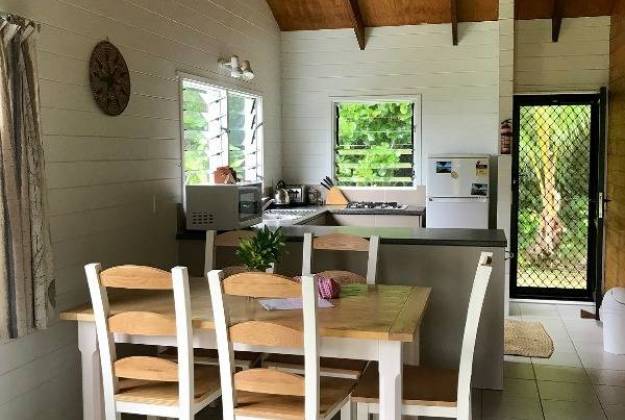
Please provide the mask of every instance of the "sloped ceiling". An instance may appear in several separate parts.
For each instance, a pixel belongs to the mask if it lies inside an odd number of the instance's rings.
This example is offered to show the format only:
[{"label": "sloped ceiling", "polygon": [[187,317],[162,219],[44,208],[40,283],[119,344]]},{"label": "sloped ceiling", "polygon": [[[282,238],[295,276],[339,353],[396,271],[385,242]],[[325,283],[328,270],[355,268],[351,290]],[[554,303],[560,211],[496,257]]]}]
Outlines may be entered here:
[{"label": "sloped ceiling", "polygon": [[[452,3],[456,4],[457,21],[462,22],[473,22],[498,20],[498,0],[357,0],[365,27],[409,25],[427,23],[450,23],[452,19]],[[349,9],[349,0],[267,0],[282,31],[348,28],[353,27]],[[516,0],[515,9],[516,18],[524,20],[530,19],[553,18],[556,3],[561,2],[562,17],[606,16],[611,14],[613,0]]]},{"label": "sloped ceiling", "polygon": [[[282,31],[348,28],[352,27],[352,21],[350,17],[348,0],[267,0]],[[358,0],[364,25],[368,27],[410,25],[425,23],[451,23],[451,0]],[[457,10],[458,20],[462,22],[473,21],[497,20],[498,14],[498,0],[457,0]]]}]

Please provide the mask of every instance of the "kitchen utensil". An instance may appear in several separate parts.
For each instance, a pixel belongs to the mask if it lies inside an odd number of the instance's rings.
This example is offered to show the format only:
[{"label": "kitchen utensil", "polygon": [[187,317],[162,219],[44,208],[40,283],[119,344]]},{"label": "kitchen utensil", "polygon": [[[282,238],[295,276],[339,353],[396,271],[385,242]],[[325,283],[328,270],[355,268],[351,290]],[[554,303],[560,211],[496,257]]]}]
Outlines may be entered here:
[{"label": "kitchen utensil", "polygon": [[326,189],[326,190],[330,190],[332,187],[326,183],[325,179],[323,179],[320,184],[322,184],[320,185]]},{"label": "kitchen utensil", "polygon": [[334,187],[335,186],[334,181],[329,177],[327,175],[324,179],[324,180],[330,187]]},{"label": "kitchen utensil", "polygon": [[274,196],[274,200],[276,205],[290,205],[290,197],[284,181],[280,180],[276,185],[276,190]]},{"label": "kitchen utensil", "polygon": [[332,187],[329,191],[326,196],[326,204],[331,205],[347,205],[349,202],[342,192],[339,187]]},{"label": "kitchen utensil", "polygon": [[318,189],[310,187],[307,192],[308,200],[308,204],[316,205],[320,204],[321,200],[321,193]]},{"label": "kitchen utensil", "polygon": [[305,205],[307,200],[307,195],[306,193],[307,189],[306,185],[300,184],[298,185],[287,185],[285,188],[289,195],[290,199],[290,203],[294,205]]}]

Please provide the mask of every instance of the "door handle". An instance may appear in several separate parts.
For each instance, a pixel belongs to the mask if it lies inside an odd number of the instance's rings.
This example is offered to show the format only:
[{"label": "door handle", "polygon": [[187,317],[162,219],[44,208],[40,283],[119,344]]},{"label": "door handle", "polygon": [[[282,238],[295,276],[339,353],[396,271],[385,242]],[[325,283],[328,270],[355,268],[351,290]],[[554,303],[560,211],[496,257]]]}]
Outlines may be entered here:
[{"label": "door handle", "polygon": [[601,220],[604,218],[604,210],[605,204],[610,203],[608,202],[613,201],[609,198],[604,196],[604,192],[599,192],[598,195],[598,219]]}]

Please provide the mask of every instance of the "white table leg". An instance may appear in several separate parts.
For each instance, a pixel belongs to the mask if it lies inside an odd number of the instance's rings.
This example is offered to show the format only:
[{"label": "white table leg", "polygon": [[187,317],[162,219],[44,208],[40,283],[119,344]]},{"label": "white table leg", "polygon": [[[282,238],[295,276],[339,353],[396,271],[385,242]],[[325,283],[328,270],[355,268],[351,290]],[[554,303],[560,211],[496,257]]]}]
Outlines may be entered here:
[{"label": "white table leg", "polygon": [[380,420],[397,420],[401,418],[402,388],[402,343],[398,341],[379,341],[379,384],[380,388],[379,393],[380,397],[379,408],[379,416]]},{"label": "white table leg", "polygon": [[95,323],[91,322],[78,322],[78,344],[81,355],[82,377],[82,389],[83,419],[98,420],[104,420],[103,397],[101,377],[100,360],[97,342]]},{"label": "white table leg", "polygon": [[415,366],[420,366],[420,333],[418,329],[415,334],[415,338],[413,342],[403,343],[402,347],[404,364]]}]

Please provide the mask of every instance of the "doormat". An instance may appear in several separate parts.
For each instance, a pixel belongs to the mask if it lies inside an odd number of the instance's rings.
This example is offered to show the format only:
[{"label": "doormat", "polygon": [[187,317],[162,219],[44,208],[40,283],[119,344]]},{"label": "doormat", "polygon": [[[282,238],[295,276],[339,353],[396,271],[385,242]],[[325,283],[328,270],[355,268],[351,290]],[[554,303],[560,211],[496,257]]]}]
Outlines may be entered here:
[{"label": "doormat", "polygon": [[505,354],[530,357],[545,358],[550,358],[554,350],[554,344],[541,322],[533,322],[510,320],[505,320]]}]

